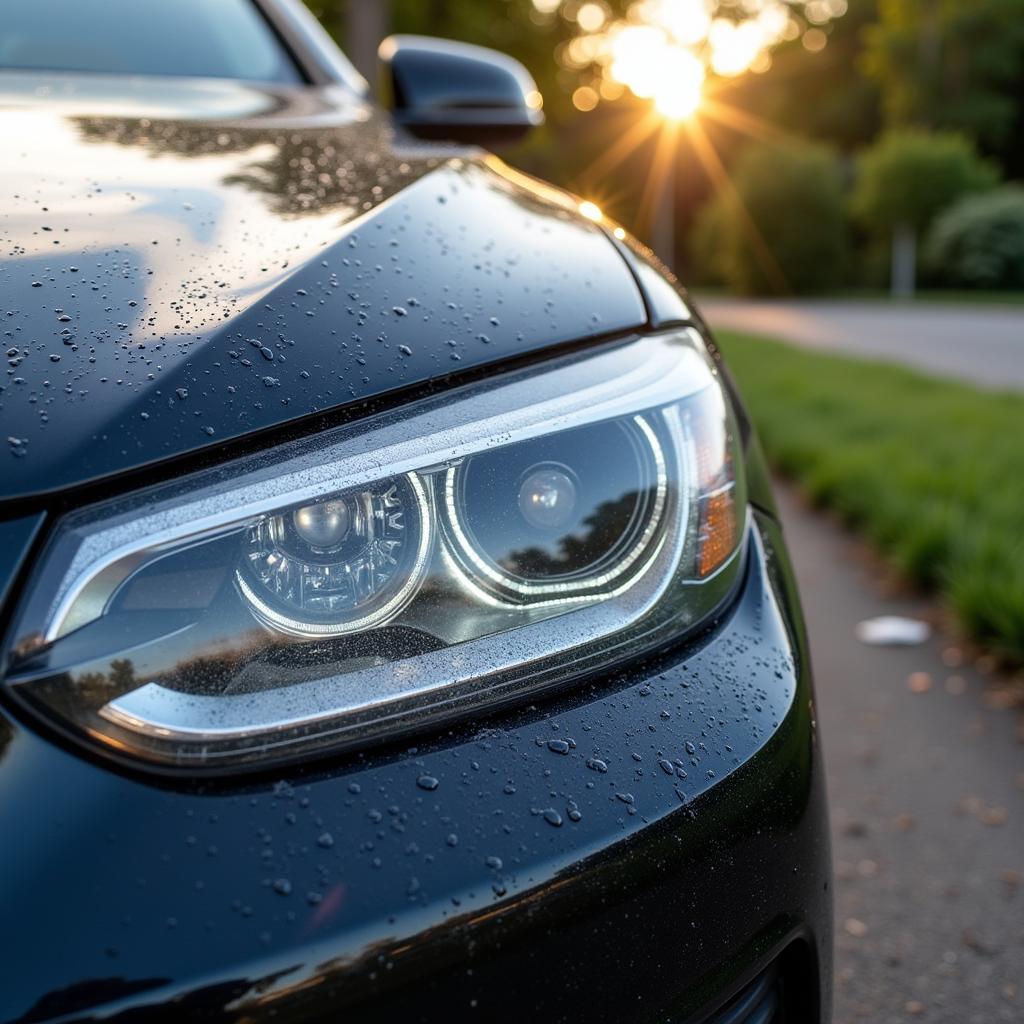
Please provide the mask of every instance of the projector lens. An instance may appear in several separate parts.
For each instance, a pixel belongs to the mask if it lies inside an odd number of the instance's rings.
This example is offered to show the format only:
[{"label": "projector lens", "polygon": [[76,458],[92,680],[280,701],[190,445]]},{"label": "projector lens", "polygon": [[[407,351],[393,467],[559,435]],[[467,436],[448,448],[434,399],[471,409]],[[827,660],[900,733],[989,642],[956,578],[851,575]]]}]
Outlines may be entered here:
[{"label": "projector lens", "polygon": [[337,635],[368,627],[389,617],[414,593],[422,575],[429,539],[424,487],[413,474],[386,480],[370,488],[354,489],[313,504],[259,519],[247,531],[237,579],[240,590],[260,619],[279,629],[299,635]]}]

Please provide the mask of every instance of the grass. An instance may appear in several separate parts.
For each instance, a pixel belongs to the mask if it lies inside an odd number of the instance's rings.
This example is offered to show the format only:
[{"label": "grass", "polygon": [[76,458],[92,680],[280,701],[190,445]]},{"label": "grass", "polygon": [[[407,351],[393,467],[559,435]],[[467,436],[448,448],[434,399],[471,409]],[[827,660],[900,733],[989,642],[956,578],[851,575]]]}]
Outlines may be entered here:
[{"label": "grass", "polygon": [[1024,667],[1024,395],[989,393],[894,366],[834,356],[733,332],[719,331],[718,338],[744,394],[770,460],[784,475],[794,479],[815,502],[828,507],[875,544],[913,584],[944,597],[967,635],[1012,665]]}]

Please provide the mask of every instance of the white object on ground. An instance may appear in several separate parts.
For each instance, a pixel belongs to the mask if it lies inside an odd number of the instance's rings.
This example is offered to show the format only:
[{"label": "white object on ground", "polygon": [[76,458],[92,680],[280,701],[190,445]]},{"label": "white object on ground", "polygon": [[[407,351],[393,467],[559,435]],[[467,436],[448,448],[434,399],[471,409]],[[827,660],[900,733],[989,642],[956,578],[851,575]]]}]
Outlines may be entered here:
[{"label": "white object on ground", "polygon": [[931,636],[931,628],[927,622],[898,616],[881,616],[861,621],[855,628],[855,635],[862,643],[873,646],[910,646],[923,644]]}]

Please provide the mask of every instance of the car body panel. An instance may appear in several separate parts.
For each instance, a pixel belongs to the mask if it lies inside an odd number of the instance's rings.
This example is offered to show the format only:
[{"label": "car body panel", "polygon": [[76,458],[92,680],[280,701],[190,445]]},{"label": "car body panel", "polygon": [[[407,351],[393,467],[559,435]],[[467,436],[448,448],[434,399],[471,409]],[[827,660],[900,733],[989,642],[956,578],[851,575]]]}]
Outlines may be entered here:
[{"label": "car body panel", "polygon": [[441,387],[450,375],[569,342],[638,328],[647,314],[633,274],[600,228],[579,213],[570,198],[511,170],[482,152],[396,141],[386,117],[341,87],[290,89],[217,81],[152,80],[0,73],[0,130],[18,146],[1,174],[12,197],[0,212],[0,287],[8,362],[0,397],[11,457],[0,479],[0,501],[57,490],[205,449],[216,455],[224,442],[411,386]]},{"label": "car body panel", "polygon": [[[158,1006],[173,1014],[202,1006],[207,1019],[309,1020],[348,1006],[401,1007],[410,1020],[430,1019],[439,1001],[455,997],[494,1020],[574,1020],[577,1007],[594,1020],[644,1020],[692,1012],[713,992],[737,982],[788,938],[804,938],[827,969],[827,840],[821,827],[822,789],[804,642],[774,524],[758,516],[746,584],[733,610],[703,639],[543,704],[466,723],[415,748],[385,749],[240,786],[169,786],[119,773],[59,749],[9,719],[0,724],[0,818],[17,841],[1,851],[4,908],[20,938],[7,952],[0,1019],[150,1019]],[[511,984],[510,963],[529,971],[530,984]]]},{"label": "car body panel", "polygon": [[43,512],[24,517],[0,522],[0,613],[2,613],[6,598],[12,593],[18,573],[27,556],[32,544],[42,529],[46,518]]},{"label": "car body panel", "polygon": [[8,622],[47,516],[365,413],[376,402],[396,402],[575,345],[682,322],[697,323],[738,406],[752,507],[746,577],[730,608],[699,635],[558,693],[403,740],[239,780],[172,782],[103,760],[12,708],[0,706],[0,917],[7,937],[0,977],[0,1021],[304,1021],[365,1014],[384,1020],[696,1021],[720,1006],[795,943],[803,949],[799,1020],[829,1019],[831,960],[828,830],[806,636],[760,450],[718,351],[678,282],[631,237],[580,215],[575,199],[515,172],[478,150],[419,144],[395,135],[385,114],[370,106],[294,0],[258,0],[316,85],[297,89],[218,82],[0,73],[0,121],[13,156],[0,171],[13,199],[0,210],[0,306],[9,361],[0,396],[9,450],[0,480],[2,622]]}]

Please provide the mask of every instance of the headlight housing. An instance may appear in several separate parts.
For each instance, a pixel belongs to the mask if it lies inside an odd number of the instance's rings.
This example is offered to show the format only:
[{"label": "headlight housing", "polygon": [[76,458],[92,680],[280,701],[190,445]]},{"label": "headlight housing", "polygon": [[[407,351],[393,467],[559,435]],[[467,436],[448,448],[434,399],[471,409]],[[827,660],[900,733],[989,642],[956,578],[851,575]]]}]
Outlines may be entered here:
[{"label": "headlight housing", "polygon": [[688,329],[626,342],[446,392],[262,454],[69,515],[56,526],[17,618],[4,681],[18,699],[75,735],[155,766],[231,770],[337,748],[578,677],[673,641],[720,609],[741,570],[746,501],[734,416],[698,333]]}]

